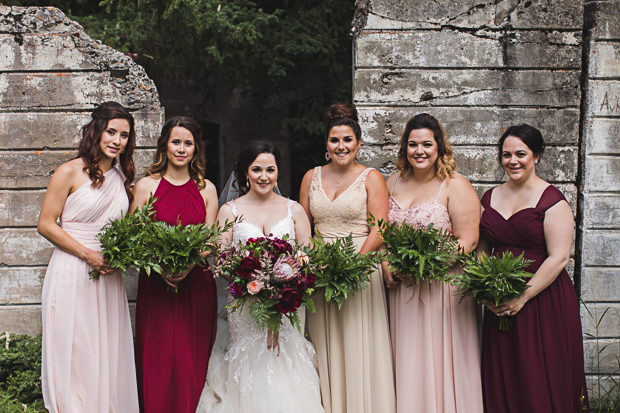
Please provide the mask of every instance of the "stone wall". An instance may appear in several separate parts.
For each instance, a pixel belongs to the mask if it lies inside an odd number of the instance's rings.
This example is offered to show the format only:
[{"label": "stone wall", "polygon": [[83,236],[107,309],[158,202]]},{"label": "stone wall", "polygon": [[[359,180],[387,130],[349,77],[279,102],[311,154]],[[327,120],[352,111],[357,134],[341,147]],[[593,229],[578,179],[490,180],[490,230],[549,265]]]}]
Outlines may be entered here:
[{"label": "stone wall", "polygon": [[[586,365],[595,388],[598,381],[596,375],[607,376],[611,374],[617,376],[619,372],[620,336],[620,119],[620,1],[609,1],[591,2],[586,5],[584,64],[584,94],[581,157],[582,167],[580,205],[582,232],[579,241],[581,256],[582,298],[584,302],[582,312],[585,340]],[[608,380],[603,380],[604,385],[609,385]]]},{"label": "stone wall", "polygon": [[[138,174],[150,162],[152,151],[164,118],[156,87],[143,70],[127,56],[89,38],[78,24],[69,20],[60,10],[53,8],[0,7],[0,331],[35,334],[41,331],[40,307],[42,282],[53,246],[36,233],[38,215],[50,176],[60,164],[75,157],[80,126],[90,121],[89,112],[103,101],[114,100],[129,108],[135,115],[138,147],[135,157]],[[130,299],[135,299],[136,277],[130,277],[127,283]]]}]

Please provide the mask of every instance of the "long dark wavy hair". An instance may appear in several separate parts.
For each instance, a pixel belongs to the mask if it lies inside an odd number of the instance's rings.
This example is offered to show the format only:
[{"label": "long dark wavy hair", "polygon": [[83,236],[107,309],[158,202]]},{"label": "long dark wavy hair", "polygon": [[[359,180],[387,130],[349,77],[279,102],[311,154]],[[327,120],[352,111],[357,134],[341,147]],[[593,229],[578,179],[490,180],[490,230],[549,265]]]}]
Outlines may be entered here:
[{"label": "long dark wavy hair", "polygon": [[105,179],[102,171],[99,166],[102,155],[100,144],[102,135],[108,127],[109,120],[118,119],[124,119],[128,121],[130,129],[127,145],[122,153],[112,160],[112,168],[116,165],[117,158],[120,163],[120,168],[125,178],[124,186],[130,202],[133,200],[133,195],[130,190],[130,186],[134,179],[135,175],[135,166],[133,160],[133,155],[136,144],[136,137],[133,116],[123,106],[116,102],[108,101],[98,106],[91,114],[91,121],[82,127],[80,131],[82,138],[78,147],[78,154],[77,158],[81,158],[84,164],[83,171],[87,173],[92,182],[92,186],[96,188],[100,187],[103,183]]},{"label": "long dark wavy hair", "polygon": [[247,183],[247,172],[250,166],[259,155],[264,153],[271,154],[274,156],[278,170],[279,172],[281,169],[281,153],[278,147],[270,141],[262,140],[252,140],[245,145],[241,150],[238,156],[238,159],[234,167],[235,174],[237,178],[237,183],[240,194],[246,194],[249,190]]},{"label": "long dark wavy hair", "polygon": [[181,116],[175,116],[167,121],[162,128],[153,159],[153,163],[146,169],[145,176],[149,176],[155,174],[165,174],[168,165],[167,148],[171,133],[174,127],[181,127],[186,129],[192,134],[195,146],[193,155],[188,167],[190,176],[196,183],[199,190],[203,190],[206,185],[204,177],[205,175],[206,162],[204,150],[204,143],[202,139],[202,133],[200,125],[192,118]]}]

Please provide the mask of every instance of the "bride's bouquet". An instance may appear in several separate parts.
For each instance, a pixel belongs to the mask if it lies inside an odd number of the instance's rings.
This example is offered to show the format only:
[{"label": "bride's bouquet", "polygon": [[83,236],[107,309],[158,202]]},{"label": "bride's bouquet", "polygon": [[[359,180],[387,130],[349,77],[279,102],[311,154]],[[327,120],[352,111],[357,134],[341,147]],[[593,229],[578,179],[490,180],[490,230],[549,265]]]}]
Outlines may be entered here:
[{"label": "bride's bouquet", "polygon": [[[175,227],[162,222],[153,220],[154,209],[153,205],[156,199],[151,196],[147,204],[133,213],[128,213],[121,219],[113,220],[104,227],[98,235],[102,248],[102,254],[110,267],[121,270],[125,275],[128,268],[133,265],[138,271],[144,270],[148,276],[153,272],[169,276],[184,271],[192,264],[201,266],[205,264],[206,260],[201,254],[206,251],[211,255],[215,255],[219,252],[221,234],[231,229],[235,221],[231,222],[226,221],[224,225],[220,226],[216,223],[210,226],[204,224],[183,226],[179,221]],[[98,279],[100,274],[95,269],[89,273],[92,279]]]},{"label": "bride's bouquet", "polygon": [[287,240],[289,236],[285,235],[283,239],[271,237],[250,238],[246,243],[226,249],[216,261],[213,271],[215,275],[227,277],[231,282],[228,288],[234,300],[230,305],[231,311],[238,311],[248,304],[250,313],[260,329],[271,328],[275,334],[279,329],[285,315],[301,334],[300,320],[296,311],[300,306],[304,306],[314,313],[314,305],[311,298],[315,284],[315,267],[300,247],[291,245]]},{"label": "bride's bouquet", "polygon": [[432,223],[425,228],[420,228],[403,223],[400,227],[396,223],[390,224],[383,220],[379,220],[377,224],[379,228],[379,235],[383,239],[385,246],[384,260],[388,262],[390,267],[397,270],[404,276],[411,280],[411,285],[427,280],[431,281],[449,282],[450,278],[446,272],[457,262],[462,259],[462,252],[457,238],[448,231],[435,229]]},{"label": "bride's bouquet", "polygon": [[376,254],[361,254],[357,252],[351,234],[343,238],[338,238],[333,242],[326,242],[320,232],[316,231],[315,237],[311,239],[312,247],[305,247],[305,253],[311,258],[313,262],[320,263],[320,268],[316,271],[317,278],[316,289],[324,294],[327,302],[333,301],[337,303],[339,309],[348,298],[368,286],[370,274],[377,268],[379,261]]},{"label": "bride's bouquet", "polygon": [[[523,279],[535,276],[524,270],[532,261],[523,258],[523,253],[517,258],[509,251],[504,253],[501,257],[493,255],[487,257],[485,253],[479,259],[474,252],[469,254],[466,258],[462,274],[456,275],[453,282],[460,285],[457,291],[462,297],[461,302],[464,297],[470,296],[481,305],[487,302],[492,303],[496,306],[518,296],[530,287]],[[508,316],[502,316],[500,320],[500,330],[504,331],[510,329],[512,323]]]}]

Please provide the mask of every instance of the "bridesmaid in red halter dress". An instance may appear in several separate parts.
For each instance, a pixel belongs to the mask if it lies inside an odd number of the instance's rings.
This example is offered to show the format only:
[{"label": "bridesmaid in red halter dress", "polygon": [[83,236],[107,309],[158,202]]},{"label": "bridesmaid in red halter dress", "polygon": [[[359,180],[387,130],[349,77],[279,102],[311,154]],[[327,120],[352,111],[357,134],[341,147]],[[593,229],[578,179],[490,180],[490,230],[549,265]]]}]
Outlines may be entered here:
[{"label": "bridesmaid in red halter dress", "polygon": [[[149,277],[145,273],[140,274],[136,311],[136,362],[138,374],[138,385],[141,413],[195,413],[204,384],[209,360],[216,334],[217,299],[214,278],[208,267],[190,267],[184,272],[166,277],[153,274]],[[147,169],[147,176],[139,181],[134,188],[135,199],[131,206],[131,210],[146,204],[152,193],[157,200],[154,205],[156,210],[155,219],[173,225],[179,220],[185,225],[205,223],[212,224],[216,218],[218,207],[216,190],[213,184],[203,178],[204,170],[203,144],[199,125],[192,119],[184,117],[175,117],[166,122],[158,142],[153,164]],[[170,292],[167,287],[178,284],[178,293]]]},{"label": "bridesmaid in red halter dress", "polygon": [[[485,411],[489,413],[547,413],[551,412],[574,413],[589,411],[585,378],[581,323],[577,298],[571,281],[564,267],[569,260],[574,224],[572,212],[562,193],[556,188],[536,176],[535,169],[544,150],[544,142],[540,131],[526,124],[509,128],[499,140],[499,156],[509,181],[486,192],[482,198],[481,235],[478,251],[500,255],[508,251],[517,256],[523,253],[525,258],[533,261],[526,270],[536,275],[528,281],[530,288],[518,297],[498,306],[489,305],[484,317],[482,371]],[[499,317],[512,316],[513,327],[507,331],[499,331]]]}]

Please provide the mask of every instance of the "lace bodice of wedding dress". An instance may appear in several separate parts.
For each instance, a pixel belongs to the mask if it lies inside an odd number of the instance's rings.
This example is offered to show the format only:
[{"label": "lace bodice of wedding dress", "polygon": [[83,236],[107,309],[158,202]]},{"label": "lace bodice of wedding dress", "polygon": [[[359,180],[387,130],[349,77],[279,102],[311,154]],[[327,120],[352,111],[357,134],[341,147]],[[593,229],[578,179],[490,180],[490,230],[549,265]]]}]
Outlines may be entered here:
[{"label": "lace bodice of wedding dress", "polygon": [[[205,386],[197,413],[324,413],[321,403],[319,381],[316,365],[316,353],[311,343],[302,336],[285,316],[279,331],[279,350],[270,351],[267,347],[267,331],[259,329],[247,307],[234,312],[229,312],[227,318],[230,335],[228,350],[225,355],[215,350],[210,363]],[[288,234],[291,244],[295,239],[295,225],[292,215],[292,207],[295,202],[290,200],[287,203],[287,216],[274,225],[266,235],[259,227],[247,222],[238,222],[233,227],[233,245],[247,242],[249,238],[269,236],[281,238]],[[301,326],[305,326],[305,307],[297,310],[300,320]],[[228,203],[234,215],[238,215],[237,207],[233,200]],[[231,303],[232,298],[229,293],[227,302]]]}]

